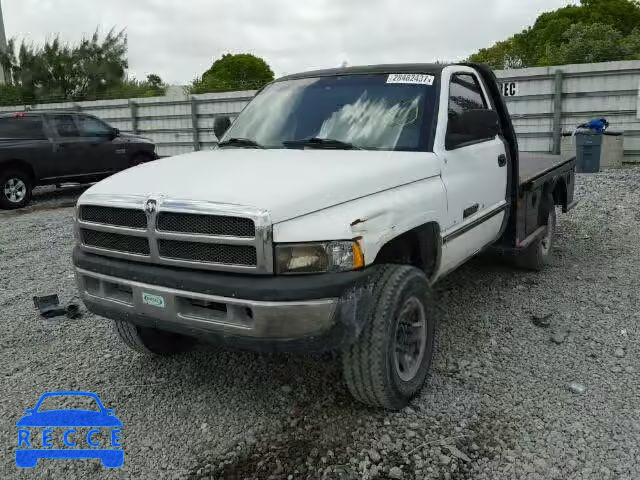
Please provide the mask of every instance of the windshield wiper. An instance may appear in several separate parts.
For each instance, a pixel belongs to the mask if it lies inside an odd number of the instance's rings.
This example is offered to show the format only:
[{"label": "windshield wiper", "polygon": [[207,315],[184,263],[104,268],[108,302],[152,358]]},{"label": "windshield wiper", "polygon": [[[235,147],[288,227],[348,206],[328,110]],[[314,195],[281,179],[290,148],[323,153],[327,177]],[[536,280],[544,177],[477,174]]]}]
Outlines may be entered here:
[{"label": "windshield wiper", "polygon": [[221,147],[231,146],[243,148],[242,147],[265,149],[262,145],[255,141],[247,138],[231,138],[219,143],[218,146]]},{"label": "windshield wiper", "polygon": [[314,148],[341,149],[348,150],[362,150],[365,148],[344,141],[333,139],[314,137],[296,140],[283,141],[283,145],[287,147],[292,146],[306,146]]}]

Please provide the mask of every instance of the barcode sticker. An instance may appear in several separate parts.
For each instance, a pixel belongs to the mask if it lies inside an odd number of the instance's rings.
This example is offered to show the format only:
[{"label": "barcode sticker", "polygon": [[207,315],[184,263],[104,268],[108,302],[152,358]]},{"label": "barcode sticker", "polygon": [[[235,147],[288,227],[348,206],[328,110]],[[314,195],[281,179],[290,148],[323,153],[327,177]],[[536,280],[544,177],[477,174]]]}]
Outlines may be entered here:
[{"label": "barcode sticker", "polygon": [[386,84],[412,84],[429,85],[429,86],[433,85],[435,78],[433,75],[423,74],[389,74]]}]

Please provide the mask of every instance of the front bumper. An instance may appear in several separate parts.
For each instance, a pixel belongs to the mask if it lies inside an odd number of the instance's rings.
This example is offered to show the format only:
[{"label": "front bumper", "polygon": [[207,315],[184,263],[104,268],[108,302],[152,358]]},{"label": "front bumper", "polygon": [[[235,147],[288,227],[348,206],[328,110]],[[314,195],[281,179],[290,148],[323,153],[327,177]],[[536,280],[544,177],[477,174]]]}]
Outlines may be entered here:
[{"label": "front bumper", "polygon": [[88,254],[76,249],[74,255],[77,282],[81,298],[91,312],[111,319],[128,321],[140,326],[151,327],[197,337],[236,348],[266,351],[324,351],[342,348],[354,341],[361,332],[371,301],[371,291],[369,279],[375,268],[357,272],[296,277],[282,277],[199,272],[162,266],[140,264]]}]

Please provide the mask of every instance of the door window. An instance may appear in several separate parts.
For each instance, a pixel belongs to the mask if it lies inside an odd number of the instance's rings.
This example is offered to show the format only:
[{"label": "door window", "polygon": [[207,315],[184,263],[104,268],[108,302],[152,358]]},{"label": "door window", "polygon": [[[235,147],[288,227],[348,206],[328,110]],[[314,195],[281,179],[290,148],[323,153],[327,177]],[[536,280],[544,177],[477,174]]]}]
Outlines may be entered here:
[{"label": "door window", "polygon": [[109,137],[112,133],[113,129],[111,128],[101,121],[93,117],[82,115],[77,117],[80,134],[85,137]]},{"label": "door window", "polygon": [[451,76],[448,105],[448,119],[446,137],[446,144],[447,150],[495,138],[495,133],[488,133],[486,126],[487,117],[481,114],[489,110],[488,103],[485,97],[480,84],[476,76],[470,73],[458,73]]},{"label": "door window", "polygon": [[79,132],[72,115],[58,114],[60,115],[52,115],[51,117],[53,125],[55,129],[60,137],[76,137],[80,136]]},{"label": "door window", "polygon": [[468,110],[487,109],[487,103],[477,78],[471,74],[454,74],[451,79],[450,87],[449,106],[449,117],[459,115]]},{"label": "door window", "polygon": [[14,117],[10,117],[0,118],[0,138],[25,139],[42,139],[46,138],[43,129],[43,122],[40,116],[18,116]]}]

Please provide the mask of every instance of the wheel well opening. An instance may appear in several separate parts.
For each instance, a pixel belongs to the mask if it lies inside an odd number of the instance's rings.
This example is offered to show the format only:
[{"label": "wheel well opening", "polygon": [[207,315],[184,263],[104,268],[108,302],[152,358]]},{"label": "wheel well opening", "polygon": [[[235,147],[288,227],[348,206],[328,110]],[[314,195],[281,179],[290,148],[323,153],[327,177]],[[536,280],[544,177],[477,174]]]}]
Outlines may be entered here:
[{"label": "wheel well opening", "polygon": [[407,232],[395,238],[384,245],[378,254],[375,260],[374,264],[390,264],[411,265],[421,269],[431,278],[436,273],[440,259],[439,226],[435,223],[428,223]]},{"label": "wheel well opening", "polygon": [[0,173],[5,172],[9,170],[18,170],[22,171],[27,174],[32,182],[35,180],[35,174],[33,170],[30,165],[20,160],[9,160],[0,164]]},{"label": "wheel well opening", "polygon": [[568,200],[567,199],[567,187],[566,183],[564,179],[560,179],[556,184],[552,192],[554,204],[566,208]]}]

